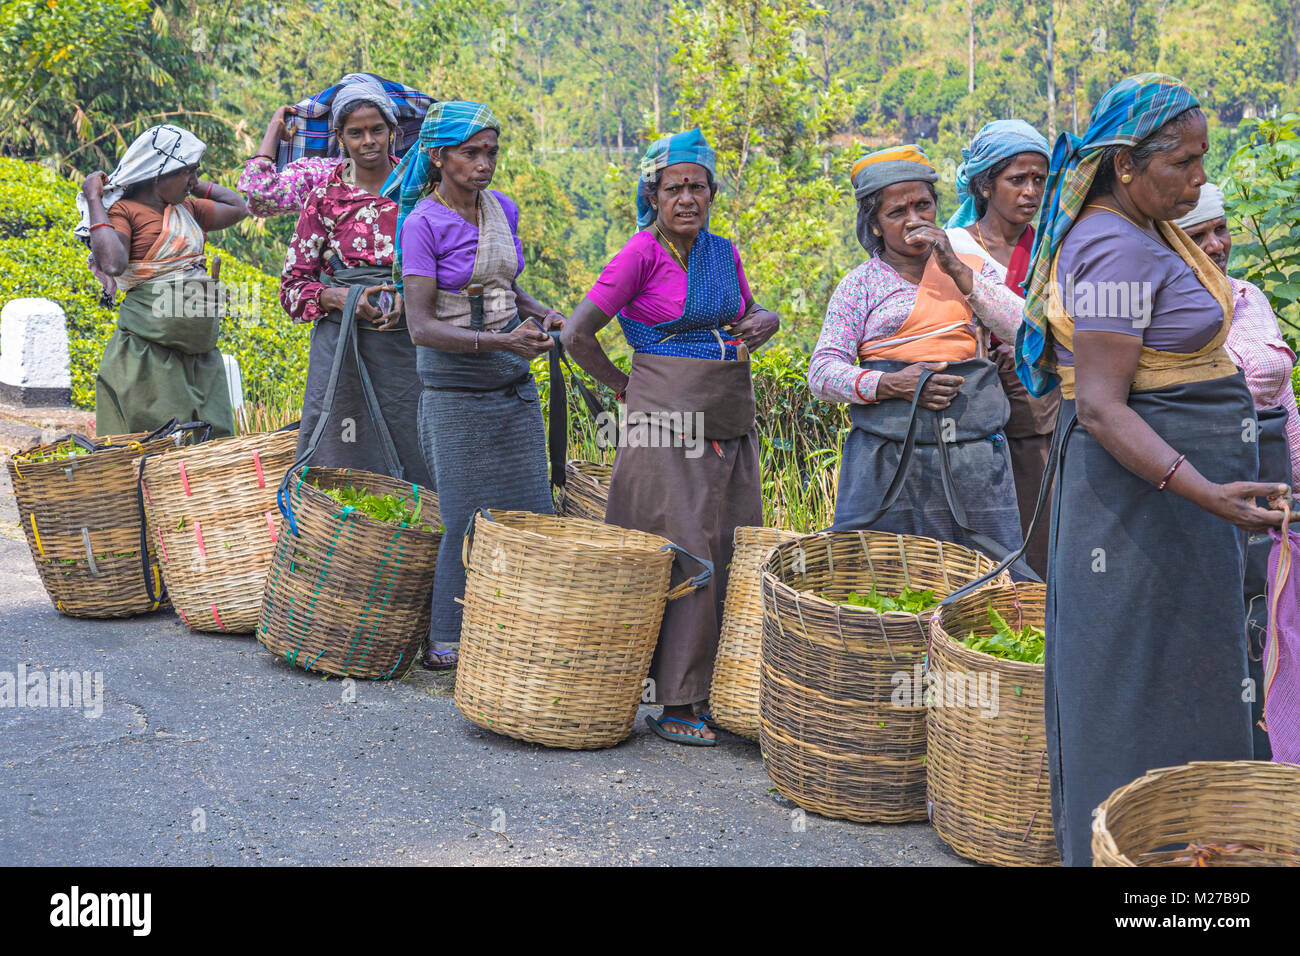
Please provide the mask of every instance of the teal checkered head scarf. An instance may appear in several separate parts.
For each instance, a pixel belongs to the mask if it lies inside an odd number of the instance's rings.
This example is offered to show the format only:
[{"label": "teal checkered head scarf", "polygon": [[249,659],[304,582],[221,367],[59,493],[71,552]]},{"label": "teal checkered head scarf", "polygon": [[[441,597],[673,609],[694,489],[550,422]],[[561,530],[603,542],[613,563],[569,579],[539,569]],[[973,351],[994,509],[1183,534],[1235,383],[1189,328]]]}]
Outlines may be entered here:
[{"label": "teal checkered head scarf", "polygon": [[420,136],[416,148],[409,150],[400,163],[390,174],[382,189],[383,195],[397,201],[399,209],[395,244],[394,277],[398,289],[402,289],[402,273],[401,228],[410,212],[429,192],[433,163],[428,150],[442,146],[458,145],[485,129],[501,130],[501,126],[487,105],[468,101],[437,102],[429,108],[420,130]]},{"label": "teal checkered head scarf", "polygon": [[662,137],[650,144],[641,162],[636,198],[638,226],[644,229],[655,220],[656,214],[650,202],[650,184],[657,181],[661,172],[668,167],[680,163],[692,163],[705,167],[710,177],[715,176],[714,151],[698,128]]}]

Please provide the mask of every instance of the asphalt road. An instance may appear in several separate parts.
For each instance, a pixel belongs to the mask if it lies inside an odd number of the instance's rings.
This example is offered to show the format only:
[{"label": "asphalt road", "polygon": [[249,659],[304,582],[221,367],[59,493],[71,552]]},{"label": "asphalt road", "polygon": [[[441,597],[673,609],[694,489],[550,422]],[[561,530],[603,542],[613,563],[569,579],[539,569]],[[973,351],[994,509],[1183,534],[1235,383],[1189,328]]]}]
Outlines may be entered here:
[{"label": "asphalt road", "polygon": [[62,616],[51,607],[13,522],[11,499],[0,504],[0,672],[72,670],[102,674],[102,715],[71,708],[0,708],[0,865],[203,865],[408,864],[963,865],[927,824],[868,826],[805,815],[771,789],[755,744],[724,733],[718,748],[689,748],[660,741],[639,722],[631,738],[616,748],[591,752],[553,750],[492,735],[462,719],[451,700],[451,680],[418,671],[402,681],[345,683],[292,668],[269,655],[252,638],[194,634],[168,612],[122,621],[83,621]]}]

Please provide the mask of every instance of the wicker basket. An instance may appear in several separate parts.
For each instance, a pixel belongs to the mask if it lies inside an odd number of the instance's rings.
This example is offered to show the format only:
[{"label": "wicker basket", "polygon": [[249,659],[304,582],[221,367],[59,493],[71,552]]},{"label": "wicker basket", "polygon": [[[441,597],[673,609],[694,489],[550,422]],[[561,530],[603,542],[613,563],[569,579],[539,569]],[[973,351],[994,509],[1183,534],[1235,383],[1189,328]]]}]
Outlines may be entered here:
[{"label": "wicker basket", "polygon": [[313,485],[334,488],[350,486],[376,495],[417,493],[423,505],[422,522],[437,525],[437,499],[433,492],[389,477],[350,469],[306,468],[288,484],[284,516],[268,576],[257,633],[260,644],[292,665],[339,676],[381,679],[402,675],[418,657],[429,632],[433,577],[441,534],[377,521],[344,507]]},{"label": "wicker basket", "polygon": [[940,609],[931,620],[929,675],[935,689],[927,714],[927,785],[932,823],[939,834],[958,854],[983,863],[1008,866],[1046,866],[1059,864],[1052,826],[1044,709],[1044,665],[1000,659],[966,647],[953,639],[990,631],[987,612],[990,605],[1014,628],[1044,624],[1045,584],[1019,583],[975,591]]},{"label": "wicker basket", "polygon": [[293,464],[298,432],[280,431],[223,439],[141,460],[143,500],[171,604],[185,624],[196,631],[252,633],[256,628],[268,571],[277,536],[276,488],[285,472]]},{"label": "wicker basket", "polygon": [[[33,460],[67,446],[73,439],[38,445],[11,456],[7,462],[20,520],[42,583],[56,608],[68,616],[90,618],[121,618],[148,612],[167,603],[149,598],[141,555],[141,519],[136,486],[136,460],[143,454],[156,454],[185,440],[183,432],[174,432],[147,441],[144,433],[103,437],[93,440],[94,453],[47,461]],[[161,579],[152,549],[147,558],[155,595],[162,592]],[[79,443],[89,442],[81,436],[75,436]]]},{"label": "wicker basket", "polygon": [[852,591],[867,591],[873,583],[888,594],[904,588],[933,589],[940,598],[995,568],[992,559],[959,546],[920,537],[865,531],[814,534],[777,546],[762,568],[764,623],[760,702],[760,739],[766,770],[779,792],[799,806],[826,816],[865,822],[905,822],[925,819],[925,711],[923,695],[913,692],[922,681],[931,613],[877,612],[838,604]]},{"label": "wicker basket", "polygon": [[574,459],[566,463],[566,485],[558,494],[557,513],[561,516],[604,522],[612,466]]},{"label": "wicker basket", "polygon": [[688,592],[693,585],[688,581],[669,592],[672,558],[666,538],[586,520],[503,511],[477,515],[466,545],[466,592],[454,701],[467,720],[496,733],[553,747],[593,749],[620,744],[632,730],[658,636],[666,600]]},{"label": "wicker basket", "polygon": [[775,545],[798,537],[795,533],[774,528],[741,526],[733,532],[733,556],[728,577],[722,624],[714,667],[709,702],[714,721],[720,726],[736,734],[754,741],[759,740],[759,712],[761,645],[763,622],[761,566]]},{"label": "wicker basket", "polygon": [[1092,824],[1093,865],[1117,867],[1150,866],[1300,866],[1300,766],[1256,761],[1228,762],[1198,762],[1154,770],[1113,792],[1098,808]]}]

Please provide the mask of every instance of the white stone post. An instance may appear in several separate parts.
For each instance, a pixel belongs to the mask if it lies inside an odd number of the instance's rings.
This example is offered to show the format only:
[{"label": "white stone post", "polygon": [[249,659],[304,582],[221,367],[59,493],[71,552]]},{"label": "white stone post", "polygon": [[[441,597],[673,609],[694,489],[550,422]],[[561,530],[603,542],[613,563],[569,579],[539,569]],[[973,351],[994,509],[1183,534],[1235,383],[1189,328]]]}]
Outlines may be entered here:
[{"label": "white stone post", "polygon": [[58,304],[46,298],[21,298],[8,301],[0,312],[0,401],[27,407],[52,406],[67,406],[71,404],[70,358],[65,314]]}]

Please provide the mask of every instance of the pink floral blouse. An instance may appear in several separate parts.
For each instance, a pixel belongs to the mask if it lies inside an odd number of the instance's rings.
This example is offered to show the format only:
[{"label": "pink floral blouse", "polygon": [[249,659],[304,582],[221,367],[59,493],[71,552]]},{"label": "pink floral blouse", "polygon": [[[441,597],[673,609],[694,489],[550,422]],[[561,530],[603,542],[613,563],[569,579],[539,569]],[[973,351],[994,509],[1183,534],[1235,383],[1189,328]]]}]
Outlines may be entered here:
[{"label": "pink floral blouse", "polygon": [[[862,342],[895,337],[915,305],[918,286],[905,279],[881,259],[871,258],[844,276],[829,300],[821,334],[811,359],[808,378],[810,389],[816,397],[834,403],[873,403],[882,371],[864,371],[858,366],[857,349]],[[1022,319],[1024,301],[1005,285],[987,261],[975,276],[969,302],[977,319],[1002,341],[1014,341]]]},{"label": "pink floral blouse", "polygon": [[324,184],[344,160],[337,158],[306,157],[290,163],[278,172],[274,161],[265,157],[254,157],[247,160],[237,186],[238,191],[245,197],[250,211],[255,217],[266,218],[300,211],[308,195],[319,186]]},{"label": "pink floral blouse", "polygon": [[281,282],[281,305],[295,322],[314,322],[326,314],[319,304],[319,296],[326,286],[319,281],[321,273],[334,273],[327,263],[336,254],[345,267],[364,266],[391,266],[394,260],[394,239],[399,208],[392,200],[371,194],[351,183],[350,165],[337,165],[325,183],[318,186],[306,196],[294,235],[288,246]]}]

